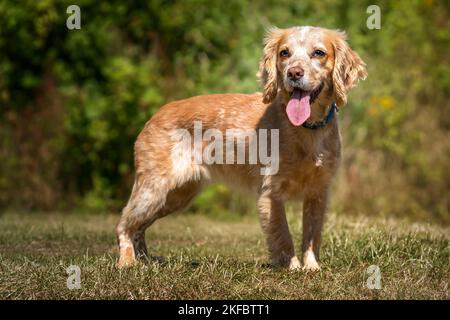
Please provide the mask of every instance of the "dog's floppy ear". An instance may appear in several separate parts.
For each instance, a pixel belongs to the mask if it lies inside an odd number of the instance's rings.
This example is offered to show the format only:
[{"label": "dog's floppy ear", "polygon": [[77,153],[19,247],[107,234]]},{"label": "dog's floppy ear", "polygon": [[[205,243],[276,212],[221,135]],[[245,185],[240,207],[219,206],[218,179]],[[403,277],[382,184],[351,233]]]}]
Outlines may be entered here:
[{"label": "dog's floppy ear", "polygon": [[264,43],[263,57],[261,59],[259,65],[259,71],[257,75],[259,77],[263,87],[263,103],[269,103],[276,97],[278,89],[278,83],[277,58],[278,54],[277,53],[279,41],[285,30],[274,27],[269,29],[266,35]]},{"label": "dog's floppy ear", "polygon": [[363,80],[367,77],[366,65],[356,52],[351,49],[346,41],[346,33],[339,31],[332,31],[332,40],[335,53],[335,62],[333,72],[333,81],[336,104],[340,107],[344,106],[347,102],[347,92],[356,85],[360,79]]}]

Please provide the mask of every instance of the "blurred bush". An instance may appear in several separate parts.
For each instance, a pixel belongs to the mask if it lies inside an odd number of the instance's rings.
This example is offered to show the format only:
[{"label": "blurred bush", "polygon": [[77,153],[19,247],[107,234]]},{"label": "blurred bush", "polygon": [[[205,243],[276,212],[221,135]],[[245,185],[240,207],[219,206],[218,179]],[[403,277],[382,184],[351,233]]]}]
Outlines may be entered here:
[{"label": "blurred bush", "polygon": [[[413,218],[449,222],[450,146],[448,142],[450,123],[449,116],[450,66],[448,54],[449,34],[449,2],[428,0],[396,1],[377,1],[382,13],[381,30],[368,30],[366,9],[374,1],[313,1],[271,0],[262,2],[235,0],[211,2],[206,0],[178,1],[76,1],[81,9],[81,30],[66,29],[66,9],[72,2],[51,0],[13,2],[0,0],[0,207],[46,210],[79,208],[101,210],[116,210],[125,204],[133,179],[133,142],[145,122],[164,102],[193,95],[220,92],[254,92],[260,90],[255,75],[265,29],[270,26],[315,25],[346,30],[352,46],[368,64],[369,78],[351,93],[350,103],[340,114],[344,139],[344,162],[335,186],[333,206],[341,212],[409,216]],[[248,206],[241,196],[233,196],[220,186],[209,190],[193,205],[195,210],[216,210],[248,211]]]}]

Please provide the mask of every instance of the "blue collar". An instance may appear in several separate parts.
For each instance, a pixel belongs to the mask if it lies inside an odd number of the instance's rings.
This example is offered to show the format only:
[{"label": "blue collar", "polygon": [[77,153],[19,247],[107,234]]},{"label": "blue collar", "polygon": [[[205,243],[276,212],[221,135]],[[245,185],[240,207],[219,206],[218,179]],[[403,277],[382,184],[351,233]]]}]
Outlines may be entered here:
[{"label": "blue collar", "polygon": [[327,115],[325,118],[319,121],[314,122],[310,123],[304,122],[302,125],[304,128],[311,129],[315,130],[326,126],[329,122],[331,122],[335,115],[337,111],[337,107],[335,102],[333,102]]}]

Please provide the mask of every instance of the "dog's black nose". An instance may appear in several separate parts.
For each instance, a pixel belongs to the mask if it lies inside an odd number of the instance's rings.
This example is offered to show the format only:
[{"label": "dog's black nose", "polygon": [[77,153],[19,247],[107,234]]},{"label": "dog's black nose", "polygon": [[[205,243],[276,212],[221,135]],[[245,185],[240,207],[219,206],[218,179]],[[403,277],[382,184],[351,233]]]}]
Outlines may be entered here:
[{"label": "dog's black nose", "polygon": [[304,71],[302,68],[298,67],[291,67],[290,69],[289,67],[287,74],[289,79],[292,80],[298,80],[304,75]]}]

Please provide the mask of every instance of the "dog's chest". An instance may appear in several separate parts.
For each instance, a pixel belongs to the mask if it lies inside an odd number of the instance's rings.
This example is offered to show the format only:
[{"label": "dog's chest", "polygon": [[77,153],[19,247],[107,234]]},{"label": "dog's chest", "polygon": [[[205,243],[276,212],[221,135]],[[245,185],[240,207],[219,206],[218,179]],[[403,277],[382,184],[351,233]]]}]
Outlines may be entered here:
[{"label": "dog's chest", "polygon": [[281,155],[280,168],[280,173],[278,177],[278,186],[283,196],[288,199],[298,199],[309,193],[314,193],[326,189],[335,173],[338,165],[340,153],[338,149],[331,147],[329,143],[318,142],[307,146],[301,145],[292,145],[290,150]]}]

